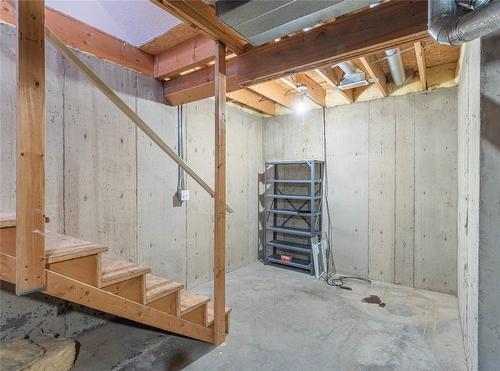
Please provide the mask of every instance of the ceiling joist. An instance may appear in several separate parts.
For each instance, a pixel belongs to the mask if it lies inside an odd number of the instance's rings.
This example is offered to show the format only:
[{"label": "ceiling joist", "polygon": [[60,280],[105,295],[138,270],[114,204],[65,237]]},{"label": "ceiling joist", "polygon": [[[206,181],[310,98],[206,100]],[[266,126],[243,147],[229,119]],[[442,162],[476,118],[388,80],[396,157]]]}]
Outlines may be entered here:
[{"label": "ceiling joist", "polygon": [[[411,42],[416,42],[427,38],[427,3],[422,1],[410,2],[392,2],[346,17],[340,20],[291,37],[285,38],[280,41],[255,48],[230,60],[227,65],[228,91],[240,90],[241,87],[272,80],[298,72],[306,71],[319,65],[334,64],[342,61],[359,58],[365,55],[370,55]],[[205,68],[181,77],[173,79],[165,83],[165,99],[168,104],[177,105],[214,96],[214,68]],[[232,78],[233,88],[228,84]],[[386,27],[379,27],[382,23]]]},{"label": "ceiling joist", "polygon": [[227,97],[229,100],[233,100],[260,112],[273,116],[278,114],[278,108],[276,103],[271,101],[256,93],[248,89],[242,89],[231,93],[227,93]]},{"label": "ceiling joist", "polygon": [[368,56],[366,57],[360,57],[360,61],[370,77],[372,79],[376,80],[375,83],[381,94],[385,97],[388,95],[386,77],[384,72],[379,63],[376,63],[374,56]]},{"label": "ceiling joist", "polygon": [[187,70],[207,63],[214,59],[215,43],[212,39],[200,34],[195,37],[177,45],[155,56],[154,69],[154,78],[163,79],[178,75],[182,72]]},{"label": "ceiling joist", "polygon": [[413,45],[415,46],[415,50],[418,68],[421,87],[422,91],[427,89],[426,73],[426,67],[425,54],[424,49],[421,42],[417,42]]},{"label": "ceiling joist", "polygon": [[338,87],[341,78],[341,74],[339,69],[326,67],[321,67],[316,69],[315,68],[315,72],[336,91],[340,93],[349,103],[354,103],[353,89],[347,90],[343,90]]},{"label": "ceiling joist", "polygon": [[315,103],[323,107],[326,107],[326,93],[325,89],[305,73],[299,73],[292,77],[296,84],[301,84],[306,85],[307,89],[304,94]]},{"label": "ceiling joist", "polygon": [[243,53],[248,43],[243,37],[231,29],[218,19],[213,8],[201,0],[150,0],[155,4],[164,9],[181,20],[195,26],[212,39],[221,41],[229,49],[237,54]]}]

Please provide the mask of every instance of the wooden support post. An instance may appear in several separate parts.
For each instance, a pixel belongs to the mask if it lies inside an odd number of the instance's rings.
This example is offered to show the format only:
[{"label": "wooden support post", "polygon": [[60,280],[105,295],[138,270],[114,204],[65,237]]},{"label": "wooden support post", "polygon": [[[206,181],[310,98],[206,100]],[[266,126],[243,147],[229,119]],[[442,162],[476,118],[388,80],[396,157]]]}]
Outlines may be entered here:
[{"label": "wooden support post", "polygon": [[224,342],[225,336],[225,225],[226,183],[226,144],[225,140],[226,134],[226,122],[225,118],[226,100],[226,74],[225,45],[220,42],[216,42],[215,85],[215,198],[214,254],[214,344],[219,345]]},{"label": "wooden support post", "polygon": [[45,285],[45,198],[45,181],[44,164],[45,142],[45,52],[44,17],[44,0],[25,0],[17,2],[17,29],[18,39],[17,62],[17,133],[16,162],[16,214],[17,220],[16,243],[16,294],[20,295],[44,289]]}]

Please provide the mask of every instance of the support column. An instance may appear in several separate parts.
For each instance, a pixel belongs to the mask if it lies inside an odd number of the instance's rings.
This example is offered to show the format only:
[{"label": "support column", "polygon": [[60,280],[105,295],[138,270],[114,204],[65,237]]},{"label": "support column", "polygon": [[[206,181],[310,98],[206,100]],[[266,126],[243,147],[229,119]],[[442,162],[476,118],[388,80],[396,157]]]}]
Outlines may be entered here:
[{"label": "support column", "polygon": [[219,345],[224,342],[225,336],[225,235],[226,193],[226,143],[225,139],[226,135],[226,122],[225,118],[226,104],[226,76],[225,45],[220,42],[216,42],[215,81],[215,198],[214,254],[214,344]]},{"label": "support column", "polygon": [[16,294],[20,295],[44,289],[45,285],[45,181],[44,164],[45,142],[45,69],[44,0],[23,0],[17,2],[17,29],[18,39],[17,62],[17,122],[16,173]]}]

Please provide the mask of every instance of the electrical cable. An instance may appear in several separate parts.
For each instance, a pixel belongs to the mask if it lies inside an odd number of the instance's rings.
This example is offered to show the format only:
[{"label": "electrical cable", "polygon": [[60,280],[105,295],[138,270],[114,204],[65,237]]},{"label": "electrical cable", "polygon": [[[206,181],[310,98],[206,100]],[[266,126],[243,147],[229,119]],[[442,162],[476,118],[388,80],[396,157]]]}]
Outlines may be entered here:
[{"label": "electrical cable", "polygon": [[[327,158],[327,147],[326,124],[326,109],[324,106],[322,110],[323,126],[323,149],[324,171],[323,179],[326,211],[327,223],[327,237],[328,247],[326,251],[326,257],[327,261],[326,266],[326,276],[324,279],[327,284],[331,286],[347,290],[352,290],[352,288],[344,284],[344,279],[355,279],[370,283],[371,280],[359,277],[351,276],[341,276],[335,277],[336,273],[336,268],[333,256],[331,237],[331,217],[328,197],[329,189],[328,183]],[[330,265],[332,267],[332,271],[330,274]]]}]

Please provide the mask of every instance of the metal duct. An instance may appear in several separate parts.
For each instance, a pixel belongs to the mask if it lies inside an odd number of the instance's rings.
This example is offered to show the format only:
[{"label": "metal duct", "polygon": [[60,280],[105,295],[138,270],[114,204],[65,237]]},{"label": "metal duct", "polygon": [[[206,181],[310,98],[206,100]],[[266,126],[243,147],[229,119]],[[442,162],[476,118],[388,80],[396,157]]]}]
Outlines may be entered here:
[{"label": "metal duct", "polygon": [[362,71],[357,69],[351,61],[345,61],[347,62],[342,62],[336,65],[343,70],[344,74],[339,84],[339,89],[349,89],[360,86],[368,85],[368,81],[366,80],[365,73]]},{"label": "metal duct", "polygon": [[468,13],[460,17],[457,16],[457,8],[455,0],[429,0],[428,5],[429,18],[428,22],[430,35],[440,44],[453,45],[459,45],[465,42],[470,41],[483,36],[500,28],[500,0],[493,1],[484,6],[484,1],[480,2],[482,6],[480,7],[476,6],[474,11]]},{"label": "metal duct", "polygon": [[271,0],[215,0],[217,17],[223,22],[248,40],[252,45],[260,45],[291,33],[308,29],[323,21],[369,6],[378,0]]},{"label": "metal duct", "polygon": [[405,72],[400,52],[398,48],[392,49],[385,51],[385,55],[386,55],[390,70],[394,83],[398,86],[402,86],[406,79]]}]

